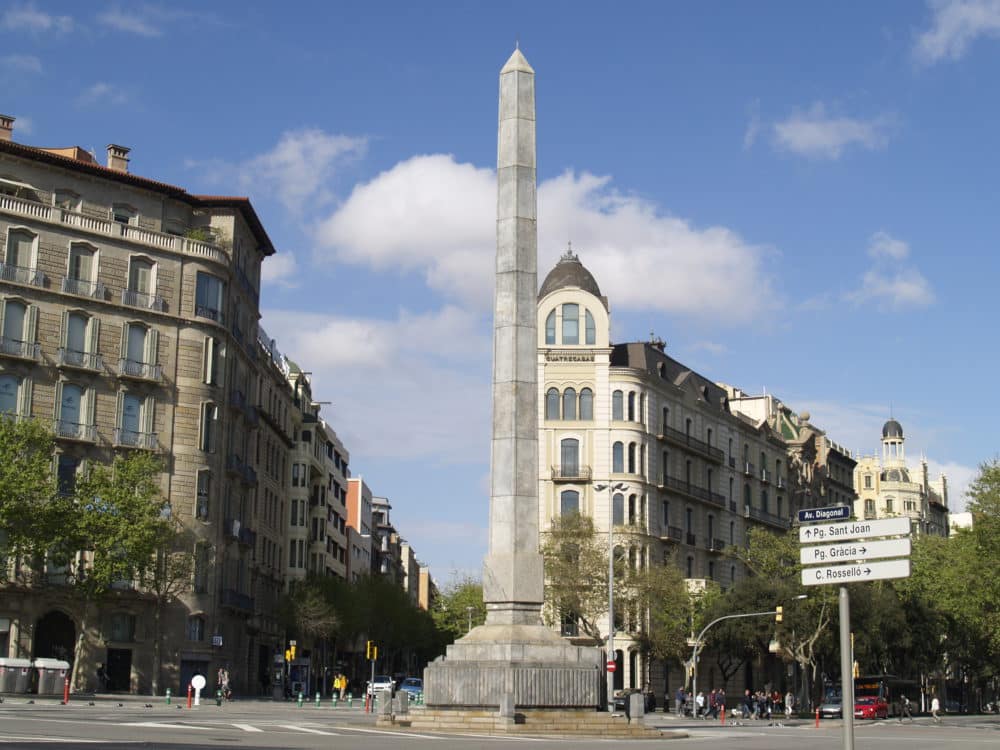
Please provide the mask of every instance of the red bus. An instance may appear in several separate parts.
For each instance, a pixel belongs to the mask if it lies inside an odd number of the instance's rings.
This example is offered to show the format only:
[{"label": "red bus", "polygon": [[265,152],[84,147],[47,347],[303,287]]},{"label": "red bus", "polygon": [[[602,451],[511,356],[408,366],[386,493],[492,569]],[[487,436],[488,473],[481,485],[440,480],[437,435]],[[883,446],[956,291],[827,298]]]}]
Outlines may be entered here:
[{"label": "red bus", "polygon": [[915,681],[902,679],[891,675],[872,675],[859,677],[854,680],[854,717],[861,719],[877,719],[900,715],[903,696],[909,697],[912,707],[915,712],[919,704],[919,684]]}]

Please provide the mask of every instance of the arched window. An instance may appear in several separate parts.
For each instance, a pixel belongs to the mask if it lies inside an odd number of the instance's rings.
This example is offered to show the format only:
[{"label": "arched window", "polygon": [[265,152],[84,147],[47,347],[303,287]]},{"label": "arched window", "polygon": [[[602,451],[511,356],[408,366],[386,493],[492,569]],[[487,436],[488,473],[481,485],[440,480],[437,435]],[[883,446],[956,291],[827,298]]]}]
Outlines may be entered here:
[{"label": "arched window", "polygon": [[689,534],[693,534],[694,531],[693,526],[693,509],[689,507],[685,509],[685,531]]},{"label": "arched window", "polygon": [[660,484],[665,486],[667,483],[667,479],[669,476],[669,451],[662,451],[661,476],[661,480]]},{"label": "arched window", "polygon": [[616,493],[613,497],[613,506],[612,510],[613,516],[613,525],[624,525],[625,509],[625,500],[624,495],[620,493]]},{"label": "arched window", "polygon": [[628,397],[628,402],[627,421],[635,421],[635,392],[629,392]]},{"label": "arched window", "polygon": [[628,501],[628,523],[633,526],[636,522],[637,514],[636,501],[636,497],[634,494],[629,496]]},{"label": "arched window", "polygon": [[204,640],[205,634],[205,619],[199,615],[189,616],[187,621],[186,638],[189,641],[199,642]]},{"label": "arched window", "polygon": [[731,504],[734,500],[734,478],[730,477],[729,480],[729,493],[728,497]]},{"label": "arched window", "polygon": [[560,396],[558,390],[553,387],[546,392],[546,405],[545,418],[549,420],[558,420],[560,412]]},{"label": "arched window", "polygon": [[579,345],[579,306],[574,303],[567,303],[562,305],[562,339],[561,343],[564,345]]},{"label": "arched window", "polygon": [[36,236],[26,230],[11,230],[8,234],[8,239],[6,253],[4,257],[4,264],[15,267],[10,273],[15,274],[20,270],[28,270],[33,266]]},{"label": "arched window", "polygon": [[688,417],[685,421],[685,433],[687,437],[690,437],[692,432],[692,419]]},{"label": "arched window", "polygon": [[563,394],[563,420],[577,420],[577,408],[576,391],[572,388],[567,388]]},{"label": "arched window", "polygon": [[639,461],[638,474],[645,476],[645,446],[640,444],[639,449]]},{"label": "arched window", "polygon": [[628,473],[636,473],[636,444],[633,442],[628,445]]},{"label": "arched window", "polygon": [[617,390],[612,393],[612,420],[622,421],[624,419],[623,412],[623,391]]},{"label": "arched window", "polygon": [[714,489],[713,474],[713,470],[709,467],[706,472],[706,487],[710,492]]},{"label": "arched window", "polygon": [[28,308],[23,302],[8,300],[2,305],[3,321],[2,333],[3,343],[3,349],[5,353],[19,354],[22,350],[21,345],[26,337],[25,332],[25,324]]},{"label": "arched window", "polygon": [[579,513],[579,492],[572,490],[563,490],[560,495],[560,514],[563,516]]},{"label": "arched window", "polygon": [[662,507],[662,524],[665,530],[669,526],[670,522],[669,508],[670,508],[668,500],[661,501]]},{"label": "arched window", "polygon": [[576,477],[580,476],[579,465],[579,441],[574,438],[566,438],[561,441],[560,448],[561,477]]},{"label": "arched window", "polygon": [[583,388],[580,393],[579,406],[579,420],[593,420],[593,392],[588,388]]},{"label": "arched window", "polygon": [[624,473],[624,445],[621,441],[613,443],[612,458],[612,469],[613,473]]},{"label": "arched window", "polygon": [[545,341],[546,345],[554,345],[556,342],[556,313],[554,309],[547,315],[545,326]]},{"label": "arched window", "polygon": [[637,419],[640,424],[645,424],[645,394],[640,394],[639,398],[638,411]]},{"label": "arched window", "polygon": [[61,402],[59,408],[60,429],[56,431],[60,434],[75,434],[78,426],[83,423],[82,404],[84,392],[80,386],[70,383],[65,383],[62,388]]},{"label": "arched window", "polygon": [[585,345],[596,345],[596,328],[593,316],[589,310],[585,310]]},{"label": "arched window", "polygon": [[666,429],[669,424],[669,411],[670,411],[668,407],[662,407],[662,424],[663,430],[661,431],[664,435],[666,433]]},{"label": "arched window", "polygon": [[715,520],[714,515],[710,514],[709,513],[707,521],[708,521],[707,528],[707,536],[709,540],[711,544],[715,537],[715,531],[714,524]]},{"label": "arched window", "polygon": [[749,484],[745,484],[744,489],[744,504],[748,509],[752,504],[752,500],[751,489]]},{"label": "arched window", "polygon": [[708,578],[711,580],[715,580],[715,562],[710,560],[708,564]]}]

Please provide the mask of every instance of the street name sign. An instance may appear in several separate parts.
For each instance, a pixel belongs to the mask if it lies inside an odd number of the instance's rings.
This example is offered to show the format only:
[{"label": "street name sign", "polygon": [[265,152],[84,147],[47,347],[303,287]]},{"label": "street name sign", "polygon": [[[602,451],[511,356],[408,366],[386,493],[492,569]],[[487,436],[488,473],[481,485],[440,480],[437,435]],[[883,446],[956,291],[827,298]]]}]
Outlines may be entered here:
[{"label": "street name sign", "polygon": [[804,509],[798,511],[798,519],[800,523],[807,523],[842,520],[850,519],[852,511],[851,506],[832,506],[832,507]]},{"label": "street name sign", "polygon": [[910,531],[910,520],[905,517],[898,517],[878,520],[852,521],[837,523],[826,523],[799,527],[799,537],[800,543],[836,541],[844,541],[854,539],[875,537],[908,535]]},{"label": "street name sign", "polygon": [[873,541],[862,540],[840,544],[829,544],[818,546],[800,548],[800,562],[804,565],[812,565],[835,562],[898,557],[907,557],[911,551],[911,543],[909,538],[896,539]]},{"label": "street name sign", "polygon": [[843,565],[829,565],[802,569],[802,584],[806,586],[830,584],[844,584],[857,582],[910,577],[910,559],[905,559],[854,563]]}]

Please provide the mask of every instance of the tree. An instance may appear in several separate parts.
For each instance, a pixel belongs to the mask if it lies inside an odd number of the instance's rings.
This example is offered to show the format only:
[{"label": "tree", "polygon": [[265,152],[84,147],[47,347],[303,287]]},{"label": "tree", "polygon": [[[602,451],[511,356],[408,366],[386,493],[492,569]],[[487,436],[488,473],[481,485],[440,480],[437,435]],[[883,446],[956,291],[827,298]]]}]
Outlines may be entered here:
[{"label": "tree", "polygon": [[638,625],[636,638],[645,657],[665,660],[683,660],[688,653],[687,639],[694,624],[699,622],[704,605],[717,594],[717,587],[709,587],[703,595],[693,595],[689,592],[679,567],[675,564],[663,564],[630,571],[624,582],[624,592],[627,606],[637,613],[636,620]]},{"label": "tree", "polygon": [[155,553],[155,563],[151,568],[143,570],[140,574],[140,587],[151,594],[154,600],[154,617],[153,664],[151,686],[153,695],[158,695],[162,668],[163,615],[168,605],[181,593],[190,589],[194,563],[194,557],[190,550],[190,545],[185,549],[181,549],[178,543],[185,537],[179,524],[175,521],[164,525],[164,534]]},{"label": "tree", "polygon": [[483,599],[483,590],[481,582],[467,576],[450,584],[442,591],[435,604],[432,615],[435,626],[447,643],[453,642],[463,636],[471,626],[476,626],[485,622],[486,608]]},{"label": "tree", "polygon": [[[541,549],[545,568],[545,621],[551,627],[560,618],[573,617],[585,635],[599,643],[605,639],[598,625],[598,619],[608,613],[608,560],[606,547],[598,542],[592,517],[571,512],[553,519],[549,530],[545,532]],[[620,576],[616,570],[616,579]]]}]

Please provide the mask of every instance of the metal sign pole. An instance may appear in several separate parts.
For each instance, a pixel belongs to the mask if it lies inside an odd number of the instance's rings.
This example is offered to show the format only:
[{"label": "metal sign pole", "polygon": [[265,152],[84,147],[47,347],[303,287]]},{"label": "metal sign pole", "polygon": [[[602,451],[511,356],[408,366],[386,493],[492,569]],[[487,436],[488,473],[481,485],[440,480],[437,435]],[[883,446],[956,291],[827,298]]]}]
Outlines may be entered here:
[{"label": "metal sign pole", "polygon": [[843,746],[843,750],[854,750],[854,706],[853,655],[851,647],[850,624],[850,607],[848,589],[842,585],[839,589],[839,633],[842,688]]}]

